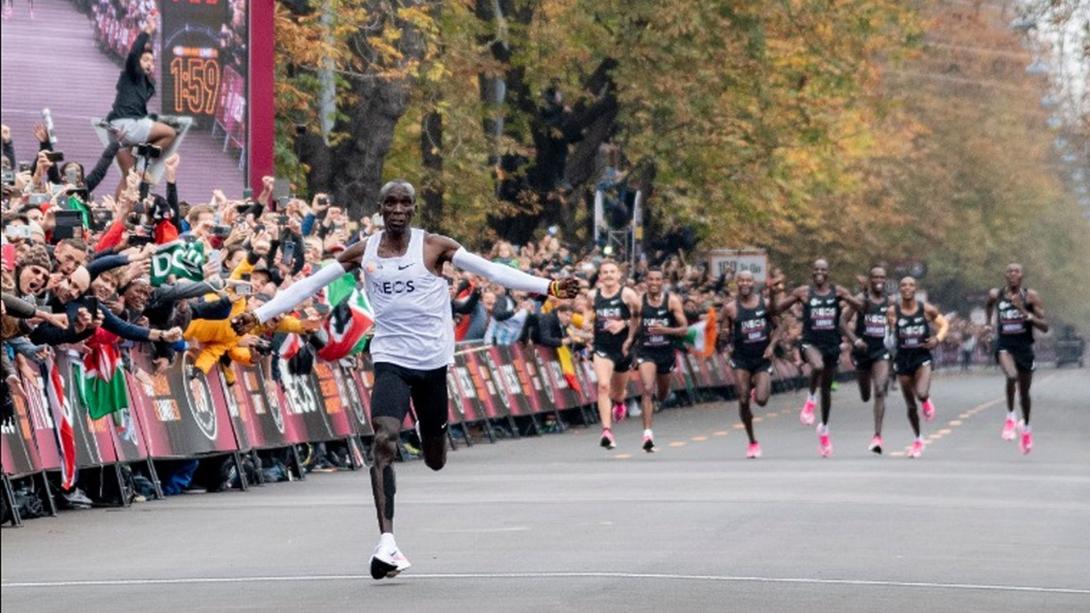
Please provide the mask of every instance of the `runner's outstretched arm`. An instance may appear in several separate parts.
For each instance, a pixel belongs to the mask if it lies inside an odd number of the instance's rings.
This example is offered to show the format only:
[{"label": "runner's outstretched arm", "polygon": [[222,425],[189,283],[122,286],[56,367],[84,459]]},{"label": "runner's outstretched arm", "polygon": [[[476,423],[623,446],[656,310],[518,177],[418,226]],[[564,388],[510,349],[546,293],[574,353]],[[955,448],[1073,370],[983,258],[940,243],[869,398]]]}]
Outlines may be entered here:
[{"label": "runner's outstretched arm", "polygon": [[510,289],[563,298],[572,298],[578,291],[578,282],[575,278],[548,279],[531,275],[506,265],[494,263],[470,252],[454,240],[444,236],[432,234],[427,237],[430,244],[437,251],[434,269],[441,270],[443,262],[450,261],[458,268],[481,276]]}]

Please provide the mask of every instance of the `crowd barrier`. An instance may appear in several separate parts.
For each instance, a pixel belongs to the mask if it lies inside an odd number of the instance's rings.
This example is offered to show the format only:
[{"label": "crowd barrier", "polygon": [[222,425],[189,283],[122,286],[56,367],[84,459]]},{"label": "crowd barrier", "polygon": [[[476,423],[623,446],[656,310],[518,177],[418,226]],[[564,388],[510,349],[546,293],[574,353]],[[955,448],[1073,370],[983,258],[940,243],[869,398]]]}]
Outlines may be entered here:
[{"label": "crowd barrier", "polygon": [[[6,492],[10,494],[10,479],[34,476],[48,489],[45,472],[60,471],[62,487],[72,484],[77,470],[144,462],[159,492],[152,460],[197,458],[214,454],[237,454],[341,439],[348,443],[353,466],[361,466],[372,430],[370,402],[374,371],[365,355],[362,369],[329,362],[316,362],[307,374],[292,373],[287,361],[275,358],[251,366],[231,365],[235,385],[229,385],[219,364],[207,374],[195,369],[185,354],[162,372],[155,372],[150,356],[138,349],[131,352],[124,373],[129,407],[93,421],[80,393],[84,375],[77,355],[59,354],[51,364],[39,367],[17,358],[27,399],[15,396],[15,420],[2,426],[2,463]],[[561,412],[577,411],[584,424],[595,420],[596,382],[590,361],[576,359],[567,374],[554,348],[518,344],[504,347],[484,346],[459,351],[448,374],[449,422],[466,444],[473,444],[473,430],[492,441],[501,433],[516,435],[543,433],[542,419],[564,427]],[[678,351],[670,388],[692,401],[711,391],[730,393],[734,383],[725,355],[699,356]],[[773,380],[778,389],[800,377],[795,365],[776,359]],[[639,396],[638,382],[634,376],[627,387],[629,397]],[[411,410],[403,427],[415,429]]]}]

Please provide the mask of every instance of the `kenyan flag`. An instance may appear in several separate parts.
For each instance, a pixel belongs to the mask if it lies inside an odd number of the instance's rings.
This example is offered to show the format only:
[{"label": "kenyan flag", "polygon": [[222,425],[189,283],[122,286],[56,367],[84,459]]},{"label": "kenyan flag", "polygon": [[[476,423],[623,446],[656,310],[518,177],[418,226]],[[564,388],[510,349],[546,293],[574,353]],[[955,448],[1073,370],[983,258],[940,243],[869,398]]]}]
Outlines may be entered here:
[{"label": "kenyan flag", "polygon": [[324,328],[328,336],[327,344],[317,352],[319,358],[326,361],[335,361],[361,351],[366,344],[365,334],[373,327],[374,317],[365,293],[358,287],[355,274],[347,273],[326,287],[326,300],[333,309],[332,314],[325,321]]}]

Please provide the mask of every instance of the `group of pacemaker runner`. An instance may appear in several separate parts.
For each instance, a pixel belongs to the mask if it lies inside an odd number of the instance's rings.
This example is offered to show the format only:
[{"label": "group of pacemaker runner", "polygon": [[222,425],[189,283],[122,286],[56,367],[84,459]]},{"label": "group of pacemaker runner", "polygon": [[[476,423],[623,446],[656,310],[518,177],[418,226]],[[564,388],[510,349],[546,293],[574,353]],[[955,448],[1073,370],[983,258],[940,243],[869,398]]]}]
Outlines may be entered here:
[{"label": "group of pacemaker runner", "polygon": [[[376,323],[371,348],[375,376],[371,404],[374,430],[374,461],[369,473],[381,537],[369,561],[373,579],[393,577],[411,566],[393,537],[396,441],[411,402],[417,418],[425,463],[437,471],[446,463],[447,397],[446,372],[453,359],[455,345],[448,287],[440,272],[446,262],[510,289],[566,300],[578,295],[581,283],[573,277],[545,279],[479,257],[449,238],[410,226],[416,208],[414,187],[398,179],[380,189],[380,209],[386,228],[341,252],[335,262],[284,289],[258,309],[235,316],[231,324],[239,334],[284,313],[350,271],[361,269]],[[762,454],[754,433],[751,401],[763,407],[770,397],[772,344],[780,333],[779,316],[798,302],[802,305],[802,353],[809,370],[809,393],[800,418],[811,426],[820,393],[819,450],[825,458],[833,452],[828,426],[831,409],[831,390],[844,336],[851,342],[864,400],[873,395],[875,403],[875,436],[870,450],[882,453],[881,424],[893,345],[893,366],[901,385],[916,438],[909,456],[918,457],[923,450],[917,405],[922,407],[925,419],[934,419],[935,408],[930,397],[931,349],[947,335],[948,323],[935,307],[916,298],[917,284],[911,276],[901,280],[898,299],[885,296],[886,272],[880,267],[872,268],[866,293],[856,295],[830,282],[828,262],[817,259],[812,268],[812,283],[785,293],[782,276],[771,278],[762,292],[749,271],[736,275],[737,295],[722,308],[723,331],[729,335],[741,417],[750,441],[746,457],[757,458]],[[598,382],[598,407],[602,424],[601,446],[610,450],[616,446],[611,423],[625,414],[624,388],[634,363],[643,389],[643,450],[656,451],[651,426],[656,407],[666,397],[670,373],[676,364],[674,342],[689,330],[680,298],[664,290],[662,271],[650,270],[643,296],[621,282],[620,266],[608,259],[600,264],[587,315],[594,318],[593,363]],[[1005,288],[991,291],[987,314],[998,308],[997,359],[1007,378],[1008,415],[1002,437],[1012,439],[1020,428],[1022,452],[1032,448],[1029,389],[1034,366],[1032,328],[1048,331],[1041,301],[1035,292],[1022,288],[1022,266],[1010,264]],[[1014,394],[1020,392],[1023,420],[1015,422]]]}]

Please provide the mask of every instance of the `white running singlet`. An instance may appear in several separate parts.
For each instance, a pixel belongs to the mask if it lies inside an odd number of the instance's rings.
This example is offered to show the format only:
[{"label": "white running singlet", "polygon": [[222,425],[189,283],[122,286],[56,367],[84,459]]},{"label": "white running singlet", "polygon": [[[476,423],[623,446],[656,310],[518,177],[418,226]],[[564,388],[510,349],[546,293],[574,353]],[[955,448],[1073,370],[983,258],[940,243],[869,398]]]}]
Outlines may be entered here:
[{"label": "white running singlet", "polygon": [[410,228],[411,236],[406,253],[398,257],[384,258],[378,256],[378,248],[383,235],[381,231],[369,238],[361,264],[365,281],[366,293],[374,314],[375,333],[370,348],[373,361],[390,363],[406,368],[421,370],[431,370],[452,364],[455,343],[449,287],[445,279],[430,272],[424,262],[424,244],[426,232],[418,228]]}]

